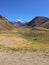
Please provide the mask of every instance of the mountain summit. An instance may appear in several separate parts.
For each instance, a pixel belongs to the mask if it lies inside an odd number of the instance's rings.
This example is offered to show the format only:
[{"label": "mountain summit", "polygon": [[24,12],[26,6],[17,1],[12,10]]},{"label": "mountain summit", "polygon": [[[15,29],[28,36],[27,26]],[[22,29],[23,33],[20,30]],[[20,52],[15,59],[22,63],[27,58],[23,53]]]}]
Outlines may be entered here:
[{"label": "mountain summit", "polygon": [[40,27],[49,28],[49,18],[40,16],[38,16],[33,19],[28,23],[27,22],[27,26],[32,27]]}]

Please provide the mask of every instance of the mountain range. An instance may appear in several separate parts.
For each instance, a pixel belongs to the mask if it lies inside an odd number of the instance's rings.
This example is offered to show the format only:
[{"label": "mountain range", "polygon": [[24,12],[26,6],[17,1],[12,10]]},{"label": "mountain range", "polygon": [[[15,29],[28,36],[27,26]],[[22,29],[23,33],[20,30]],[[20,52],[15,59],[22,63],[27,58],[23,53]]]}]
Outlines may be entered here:
[{"label": "mountain range", "polygon": [[16,29],[18,27],[22,27],[33,28],[31,29],[36,28],[36,29],[39,28],[44,28],[42,29],[46,28],[44,29],[49,29],[49,18],[41,16],[38,16],[33,19],[32,20],[27,22],[26,24],[25,21],[21,20],[18,20],[14,22],[9,21],[9,20],[4,17],[0,15],[0,31],[4,31],[7,30],[8,31]]}]

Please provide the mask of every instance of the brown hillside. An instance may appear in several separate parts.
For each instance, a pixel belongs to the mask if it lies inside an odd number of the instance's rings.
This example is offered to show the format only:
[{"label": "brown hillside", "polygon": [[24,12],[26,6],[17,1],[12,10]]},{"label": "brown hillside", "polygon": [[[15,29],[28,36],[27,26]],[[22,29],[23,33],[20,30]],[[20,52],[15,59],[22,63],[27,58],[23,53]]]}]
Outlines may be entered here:
[{"label": "brown hillside", "polygon": [[15,29],[15,26],[9,22],[6,18],[0,15],[0,31],[6,31]]}]

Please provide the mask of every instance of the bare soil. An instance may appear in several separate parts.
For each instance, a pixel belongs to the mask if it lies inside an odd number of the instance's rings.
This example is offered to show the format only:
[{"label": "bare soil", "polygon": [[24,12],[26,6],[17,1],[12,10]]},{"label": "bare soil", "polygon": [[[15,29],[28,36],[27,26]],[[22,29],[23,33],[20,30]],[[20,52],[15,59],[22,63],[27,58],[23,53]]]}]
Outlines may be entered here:
[{"label": "bare soil", "polygon": [[27,54],[21,53],[16,52],[18,53],[12,53],[4,52],[0,52],[0,65],[49,65],[49,56],[44,56],[40,55],[42,56],[38,55],[34,55],[30,53],[25,53]]},{"label": "bare soil", "polygon": [[5,37],[1,36],[0,39],[0,44],[28,44],[31,43],[26,40],[22,38],[10,37]]}]

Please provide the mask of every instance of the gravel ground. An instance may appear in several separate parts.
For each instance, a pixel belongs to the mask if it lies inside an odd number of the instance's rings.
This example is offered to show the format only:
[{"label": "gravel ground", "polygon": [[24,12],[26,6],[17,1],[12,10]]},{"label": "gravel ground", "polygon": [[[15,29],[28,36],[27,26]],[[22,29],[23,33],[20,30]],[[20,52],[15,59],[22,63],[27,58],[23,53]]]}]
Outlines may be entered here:
[{"label": "gravel ground", "polygon": [[21,53],[12,53],[4,52],[0,52],[0,65],[49,65],[49,56],[44,56],[34,55],[30,53],[25,53],[27,54]]}]

